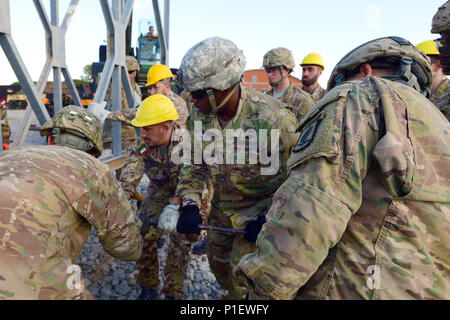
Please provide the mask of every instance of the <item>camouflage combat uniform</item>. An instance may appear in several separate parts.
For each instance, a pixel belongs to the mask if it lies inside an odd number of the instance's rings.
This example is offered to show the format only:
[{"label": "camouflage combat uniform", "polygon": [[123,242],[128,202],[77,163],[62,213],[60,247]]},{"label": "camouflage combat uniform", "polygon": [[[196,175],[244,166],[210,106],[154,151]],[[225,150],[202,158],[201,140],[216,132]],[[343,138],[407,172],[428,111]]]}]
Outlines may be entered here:
[{"label": "camouflage combat uniform", "polygon": [[[0,120],[5,121],[5,123],[1,124],[1,131],[3,142],[4,143],[8,143],[9,145],[11,134],[11,132],[7,117],[7,114],[6,105],[5,108],[0,107]],[[0,144],[0,151],[2,147]]]},{"label": "camouflage combat uniform", "polygon": [[81,278],[81,289],[68,289],[72,278],[77,278],[76,269],[69,269],[83,248],[93,225],[105,250],[113,256],[122,260],[136,260],[140,257],[142,246],[142,238],[139,233],[141,223],[133,211],[124,193],[109,171],[108,167],[87,153],[67,147],[57,146],[34,146],[0,153],[0,255],[0,299],[92,299]]},{"label": "camouflage combat uniform", "polygon": [[[126,159],[120,178],[120,182],[124,191],[130,194],[134,193],[145,172],[150,180],[147,192],[139,210],[138,214],[147,216],[150,220],[158,220],[164,208],[169,202],[169,198],[175,195],[180,167],[169,160],[172,150],[179,142],[173,141],[166,147],[148,147],[143,138],[138,138],[131,146],[127,152]],[[167,296],[178,298],[184,295],[182,289],[189,258],[189,253],[192,243],[198,240],[198,235],[189,235],[172,232],[170,236],[170,245],[164,273],[166,281],[162,292]],[[141,257],[137,263],[138,267],[137,283],[143,286],[152,288],[156,290],[159,288],[159,265],[157,251],[158,247],[157,243],[162,233],[157,227],[151,226],[149,231],[144,238],[144,245]],[[113,113],[112,119],[125,122],[130,121],[135,117],[136,109],[131,109]],[[176,129],[181,128],[176,123]],[[180,108],[184,104],[178,104]]]},{"label": "camouflage combat uniform", "polygon": [[[137,136],[136,131],[134,127],[130,125],[122,125],[122,149],[125,150],[136,140]],[[137,110],[137,108],[131,108],[129,107],[124,87],[121,90],[121,101],[122,103],[121,110],[133,110],[135,113]],[[142,94],[140,88],[136,82],[132,88],[134,93],[142,99]],[[106,96],[106,100],[112,102],[111,88],[109,88]]]},{"label": "camouflage combat uniform", "polygon": [[188,114],[190,114],[194,106],[194,104],[195,103],[191,102],[191,95],[188,91],[184,90],[180,93],[180,96],[186,103],[188,110]]},{"label": "camouflage combat uniform", "polygon": [[[302,119],[314,104],[312,97],[307,92],[291,83],[284,93],[279,99],[291,107],[298,121]],[[264,68],[286,68],[292,71],[295,67],[295,62],[292,53],[289,49],[280,47],[269,50],[264,56],[263,61]],[[273,96],[274,90],[272,89],[266,93],[271,96]]]},{"label": "camouflage combat uniform", "polygon": [[[217,116],[203,115],[198,108],[194,108],[187,122],[189,132],[193,133],[195,121],[201,121],[203,133],[209,129],[219,130],[225,138],[227,129],[241,129],[245,132],[251,129],[267,129],[270,136],[270,129],[280,129],[279,148],[279,169],[272,175],[261,175],[260,171],[263,166],[258,158],[257,164],[221,164],[207,165],[203,160],[202,164],[185,165],[181,170],[176,194],[180,195],[183,199],[183,205],[195,205],[200,207],[200,198],[206,177],[211,176],[214,190],[214,195],[208,224],[212,225],[243,230],[250,221],[254,221],[261,215],[265,215],[271,204],[273,192],[279,187],[286,177],[286,162],[290,149],[295,143],[298,137],[295,131],[298,124],[293,113],[283,103],[265,94],[249,90],[240,85],[241,96],[236,116],[222,129]],[[243,299],[247,291],[246,286],[231,275],[232,266],[236,266],[242,256],[255,250],[255,244],[246,241],[242,235],[227,234],[208,230],[207,243],[207,253],[210,266],[222,288],[229,291],[228,299]],[[248,144],[246,144],[246,160],[249,154]]]},{"label": "camouflage combat uniform", "polygon": [[186,122],[190,112],[186,101],[172,91],[171,90],[167,96],[174,104],[176,110],[179,116],[179,119],[175,121],[180,127],[185,125]]},{"label": "camouflage combat uniform", "polygon": [[321,99],[322,99],[324,95],[328,92],[319,85],[310,93],[309,93],[312,98],[314,102],[315,103],[316,103]]},{"label": "camouflage combat uniform", "polygon": [[[175,194],[180,167],[169,160],[173,147],[179,143],[174,141],[165,147],[148,147],[144,140],[140,138],[130,147],[120,180],[123,189],[128,193],[134,192],[145,172],[150,180],[146,195],[139,210],[139,215],[145,214],[150,220],[158,220],[164,208],[169,202],[169,198]],[[170,236],[170,245],[164,273],[166,281],[162,292],[167,296],[178,298],[183,295],[182,289],[189,257],[189,253],[192,243],[198,240],[198,235],[189,235],[172,232]],[[157,242],[163,233],[155,226],[151,226],[149,232],[145,235],[143,252],[141,258],[138,262],[138,268],[137,283],[143,286],[152,288],[156,290],[159,288],[159,267],[157,251],[158,247]]]},{"label": "camouflage combat uniform", "polygon": [[439,109],[446,116],[447,120],[449,120],[450,122],[450,80],[446,78],[445,79],[441,84],[431,96],[430,99]]},{"label": "camouflage combat uniform", "polygon": [[[300,88],[291,83],[281,98],[278,98],[282,101],[287,104],[292,108],[295,115],[298,121],[301,121],[306,114],[312,107],[314,105],[314,101],[312,97],[306,92]],[[273,96],[273,89],[267,92],[268,95]]]},{"label": "camouflage combat uniform", "polygon": [[[289,177],[274,196],[273,204],[267,216],[269,221],[263,226],[257,242],[258,252],[244,257],[235,271],[236,275],[247,278],[252,288],[250,298],[289,299],[450,299],[450,293],[450,153],[450,126],[442,114],[419,92],[404,84],[376,77],[352,81],[336,86],[315,106],[300,125],[300,138],[288,161]],[[390,41],[386,44],[397,52],[405,54]],[[427,69],[431,76],[431,64]]]}]

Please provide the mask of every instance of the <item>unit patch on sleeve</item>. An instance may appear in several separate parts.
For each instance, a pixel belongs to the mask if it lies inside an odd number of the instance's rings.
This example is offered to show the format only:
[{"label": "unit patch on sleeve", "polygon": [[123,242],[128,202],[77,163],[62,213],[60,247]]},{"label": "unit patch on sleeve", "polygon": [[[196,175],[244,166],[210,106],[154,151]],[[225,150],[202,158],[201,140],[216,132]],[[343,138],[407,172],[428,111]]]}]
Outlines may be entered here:
[{"label": "unit patch on sleeve", "polygon": [[321,122],[324,117],[324,113],[320,112],[314,119],[301,130],[301,133],[298,141],[296,145],[293,147],[292,152],[294,153],[298,153],[306,149],[314,140],[317,133],[317,131]]}]

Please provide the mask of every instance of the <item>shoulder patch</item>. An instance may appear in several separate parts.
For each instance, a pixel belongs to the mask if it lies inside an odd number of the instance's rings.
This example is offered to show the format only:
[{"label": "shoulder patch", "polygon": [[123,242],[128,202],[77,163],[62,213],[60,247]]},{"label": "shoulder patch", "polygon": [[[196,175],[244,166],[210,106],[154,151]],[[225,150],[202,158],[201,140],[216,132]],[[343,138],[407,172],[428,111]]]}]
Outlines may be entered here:
[{"label": "shoulder patch", "polygon": [[291,149],[291,153],[287,165],[289,171],[296,166],[313,158],[324,157],[331,163],[337,163],[341,154],[340,141],[342,131],[341,127],[344,104],[349,90],[333,90],[311,109],[301,121],[299,128],[296,131],[301,133],[295,146]]},{"label": "shoulder patch", "polygon": [[[301,132],[299,139],[296,145],[293,147],[292,152],[294,153],[298,153],[306,149],[314,140],[317,134],[317,131],[319,126],[321,122],[324,117],[324,112],[320,112]],[[299,130],[296,131],[299,132]]]}]

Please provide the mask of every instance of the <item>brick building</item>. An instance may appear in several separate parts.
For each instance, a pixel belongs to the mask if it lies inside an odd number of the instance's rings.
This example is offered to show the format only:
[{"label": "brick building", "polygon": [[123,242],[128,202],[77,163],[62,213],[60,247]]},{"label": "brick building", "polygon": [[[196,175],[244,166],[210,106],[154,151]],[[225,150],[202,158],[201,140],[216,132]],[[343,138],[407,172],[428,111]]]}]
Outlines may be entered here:
[{"label": "brick building", "polygon": [[[247,87],[261,92],[265,92],[270,90],[271,88],[269,84],[267,76],[264,69],[254,69],[245,71],[243,85]],[[303,87],[301,80],[293,76],[289,76],[290,82],[301,88]]]}]

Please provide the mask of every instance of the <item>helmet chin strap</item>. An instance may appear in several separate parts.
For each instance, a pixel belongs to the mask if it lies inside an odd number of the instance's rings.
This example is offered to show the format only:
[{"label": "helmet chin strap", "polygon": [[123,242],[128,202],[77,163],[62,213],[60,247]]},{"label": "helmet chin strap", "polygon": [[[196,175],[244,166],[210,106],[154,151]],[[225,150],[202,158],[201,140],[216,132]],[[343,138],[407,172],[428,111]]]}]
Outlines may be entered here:
[{"label": "helmet chin strap", "polygon": [[283,76],[283,72],[282,72],[284,68],[283,66],[279,66],[279,68],[281,79],[278,81],[274,83],[270,83],[270,84],[272,87],[276,87],[280,85],[286,78],[288,78],[289,75],[285,76]]},{"label": "helmet chin strap", "polygon": [[400,82],[404,84],[413,88],[428,98],[430,93],[430,91],[426,88],[422,89],[417,78],[412,71],[411,67],[413,60],[409,58],[402,57],[400,61],[400,67],[397,72],[395,76],[383,76],[382,78],[395,81]]},{"label": "helmet chin strap", "polygon": [[233,89],[217,107],[217,105],[213,91],[213,89],[210,89],[206,90],[210,104],[212,108],[211,112],[208,114],[211,116],[216,116],[220,109],[224,107],[224,106],[231,98],[235,93],[238,87],[239,87],[239,83],[235,85]]},{"label": "helmet chin strap", "polygon": [[62,130],[58,128],[54,128],[52,131],[52,135],[54,139],[54,145],[66,146],[74,148],[83,151],[88,152],[94,148],[94,144],[83,135],[73,130],[67,129],[62,131]]}]

